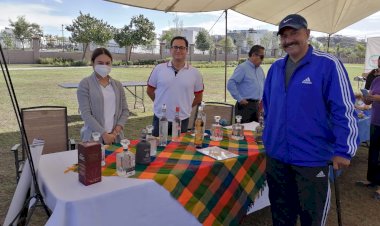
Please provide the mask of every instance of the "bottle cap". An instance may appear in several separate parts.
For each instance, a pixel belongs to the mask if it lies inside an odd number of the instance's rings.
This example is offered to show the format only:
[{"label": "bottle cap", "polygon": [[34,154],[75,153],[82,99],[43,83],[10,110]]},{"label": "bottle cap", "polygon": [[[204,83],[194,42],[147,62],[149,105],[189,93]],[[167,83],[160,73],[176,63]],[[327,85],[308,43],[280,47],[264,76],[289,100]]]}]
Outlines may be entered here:
[{"label": "bottle cap", "polygon": [[91,134],[94,141],[97,141],[95,142],[99,141],[100,137],[100,133],[98,132],[92,132],[92,134]]},{"label": "bottle cap", "polygon": [[121,142],[120,143],[123,147],[123,149],[128,149],[128,147],[130,143],[131,142],[127,139],[123,139],[119,141]]},{"label": "bottle cap", "polygon": [[176,110],[177,113],[178,111],[179,113],[180,109],[177,105]]}]

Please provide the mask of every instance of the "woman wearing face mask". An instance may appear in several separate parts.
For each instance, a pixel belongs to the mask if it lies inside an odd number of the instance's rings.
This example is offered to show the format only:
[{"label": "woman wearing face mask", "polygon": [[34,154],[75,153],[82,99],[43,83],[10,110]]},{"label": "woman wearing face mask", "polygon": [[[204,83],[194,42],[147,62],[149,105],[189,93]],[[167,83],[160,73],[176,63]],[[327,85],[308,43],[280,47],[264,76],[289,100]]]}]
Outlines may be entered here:
[{"label": "woman wearing face mask", "polygon": [[79,84],[77,95],[81,116],[84,121],[84,125],[81,130],[81,137],[82,141],[88,141],[92,139],[92,132],[99,132],[101,135],[101,141],[105,144],[109,144],[117,142],[124,138],[123,129],[128,117],[129,113],[123,86],[119,81],[113,79],[108,75],[111,71],[112,61],[112,55],[106,48],[96,48],[92,54],[91,61],[94,71],[91,75],[83,79]]}]

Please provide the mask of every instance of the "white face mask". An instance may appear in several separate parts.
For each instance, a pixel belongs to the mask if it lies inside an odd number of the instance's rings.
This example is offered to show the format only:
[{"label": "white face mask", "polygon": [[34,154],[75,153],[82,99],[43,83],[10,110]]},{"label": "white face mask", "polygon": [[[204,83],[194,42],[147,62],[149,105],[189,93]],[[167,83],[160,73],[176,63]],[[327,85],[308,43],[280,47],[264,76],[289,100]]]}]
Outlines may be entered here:
[{"label": "white face mask", "polygon": [[95,65],[94,69],[96,73],[100,75],[100,76],[104,78],[105,77],[111,72],[111,67],[106,65]]}]

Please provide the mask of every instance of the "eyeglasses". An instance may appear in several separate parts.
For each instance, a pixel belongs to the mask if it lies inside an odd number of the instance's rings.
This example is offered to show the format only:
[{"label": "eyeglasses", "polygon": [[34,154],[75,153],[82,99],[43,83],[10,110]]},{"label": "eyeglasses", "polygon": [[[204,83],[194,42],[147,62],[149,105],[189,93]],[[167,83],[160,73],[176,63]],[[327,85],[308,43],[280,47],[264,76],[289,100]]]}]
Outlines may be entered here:
[{"label": "eyeglasses", "polygon": [[183,46],[172,46],[171,49],[173,49],[177,51],[178,50],[182,51],[187,49],[187,47]]},{"label": "eyeglasses", "polygon": [[264,55],[262,55],[254,53],[254,55],[258,56],[258,58],[259,56],[262,61],[264,59]]}]

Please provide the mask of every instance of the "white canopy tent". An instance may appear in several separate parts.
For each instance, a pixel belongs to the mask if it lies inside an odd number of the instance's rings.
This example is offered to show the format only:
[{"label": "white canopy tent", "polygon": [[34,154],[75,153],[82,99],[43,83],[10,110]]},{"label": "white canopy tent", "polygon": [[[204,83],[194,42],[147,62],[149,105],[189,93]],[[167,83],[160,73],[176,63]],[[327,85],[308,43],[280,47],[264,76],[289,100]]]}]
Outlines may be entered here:
[{"label": "white canopy tent", "polygon": [[225,0],[136,0],[109,0],[107,1],[138,7],[168,12],[204,12],[230,9],[255,19],[272,24],[277,25],[287,14],[297,13],[305,17],[311,30],[331,34],[335,33],[352,24],[380,10],[380,0],[281,0]]},{"label": "white canopy tent", "polygon": [[[305,17],[308,22],[308,26],[310,30],[326,33],[330,36],[348,26],[379,11],[380,9],[380,0],[281,0],[197,0],[105,0],[131,6],[168,12],[204,12],[221,10],[225,10],[226,14],[226,35],[227,33],[227,10],[230,9],[247,16],[277,26],[286,15],[296,13]],[[226,61],[225,63],[225,81],[227,76]],[[226,102],[226,86],[224,94]]]}]

